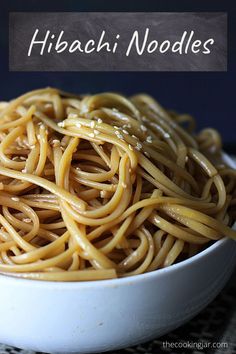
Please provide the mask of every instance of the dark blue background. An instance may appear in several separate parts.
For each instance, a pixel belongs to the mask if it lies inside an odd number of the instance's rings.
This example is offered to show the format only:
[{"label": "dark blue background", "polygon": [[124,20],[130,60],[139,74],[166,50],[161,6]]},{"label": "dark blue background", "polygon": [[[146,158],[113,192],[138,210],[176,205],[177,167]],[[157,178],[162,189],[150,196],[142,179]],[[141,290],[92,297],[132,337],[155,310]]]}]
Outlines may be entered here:
[{"label": "dark blue background", "polygon": [[[236,83],[236,7],[235,1],[190,0],[182,1],[123,0],[119,1],[115,0],[106,1],[98,0],[94,1],[90,0],[83,1],[77,0],[42,0],[0,0],[0,100],[6,100],[14,97],[28,90],[39,87],[52,86],[79,93],[84,93],[102,91],[117,91],[129,94],[144,91],[154,95],[163,105],[181,112],[188,112],[194,115],[197,120],[199,128],[206,126],[212,126],[218,129],[223,136],[224,142],[229,143],[236,143],[236,120],[235,113],[236,91],[235,87]],[[228,11],[228,72],[198,72],[128,73],[124,72],[88,73],[77,72],[73,73],[43,73],[37,72],[27,73],[8,72],[8,11]]]}]

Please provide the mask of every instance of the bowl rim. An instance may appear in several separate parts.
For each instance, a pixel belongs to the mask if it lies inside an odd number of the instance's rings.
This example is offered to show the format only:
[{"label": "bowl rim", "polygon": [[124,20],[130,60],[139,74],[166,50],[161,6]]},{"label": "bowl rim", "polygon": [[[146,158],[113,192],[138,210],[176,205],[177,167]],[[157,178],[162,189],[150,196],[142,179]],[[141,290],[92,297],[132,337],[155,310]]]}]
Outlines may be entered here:
[{"label": "bowl rim", "polygon": [[0,274],[0,286],[4,281],[17,284],[17,283],[21,283],[21,285],[37,287],[50,288],[55,288],[63,290],[73,290],[85,288],[96,288],[115,287],[134,284],[146,281],[161,276],[175,272],[192,265],[200,261],[221,248],[227,245],[227,243],[236,242],[228,237],[223,238],[218,240],[200,252],[178,263],[173,264],[165,268],[161,268],[150,272],[119,278],[111,279],[99,280],[77,281],[51,281],[31,279],[20,278],[6,274]]}]

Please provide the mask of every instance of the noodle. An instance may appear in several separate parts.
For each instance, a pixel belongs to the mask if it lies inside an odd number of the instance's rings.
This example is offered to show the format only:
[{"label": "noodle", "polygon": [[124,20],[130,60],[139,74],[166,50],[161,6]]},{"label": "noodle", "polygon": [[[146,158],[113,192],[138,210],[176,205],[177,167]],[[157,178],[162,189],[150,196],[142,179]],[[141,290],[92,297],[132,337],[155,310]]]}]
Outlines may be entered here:
[{"label": "noodle", "polygon": [[212,129],[205,129],[197,135],[193,133],[195,122],[191,116],[165,110],[152,97],[142,94],[129,98],[113,93],[105,93],[88,96],[76,96],[55,89],[47,88],[30,92],[9,102],[1,102],[0,108],[0,273],[25,278],[52,281],[77,281],[106,279],[140,274],[168,266],[194,255],[213,242],[223,237],[236,238],[236,232],[231,227],[235,219],[236,193],[235,195],[236,171],[225,165],[221,157],[221,139],[219,133]]}]

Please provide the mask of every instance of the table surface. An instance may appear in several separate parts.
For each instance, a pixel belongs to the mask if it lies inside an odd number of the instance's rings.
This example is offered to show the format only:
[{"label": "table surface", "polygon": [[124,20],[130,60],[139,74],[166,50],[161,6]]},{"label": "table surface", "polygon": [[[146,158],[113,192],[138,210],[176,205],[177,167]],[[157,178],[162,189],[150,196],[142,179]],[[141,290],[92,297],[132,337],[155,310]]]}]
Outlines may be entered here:
[{"label": "table surface", "polygon": [[[236,303],[235,299],[236,295],[236,271],[226,286],[213,302],[209,305],[197,316],[185,325],[162,337],[138,346],[110,352],[107,354],[193,354],[236,354]],[[41,354],[33,351],[27,351],[0,344],[0,354]],[[182,348],[171,349],[170,346],[164,344],[181,343]],[[220,347],[226,343],[227,348],[223,348],[213,349],[210,345],[217,342]],[[204,349],[199,348],[196,343],[200,344]],[[209,348],[206,348],[206,343],[210,343]]]}]

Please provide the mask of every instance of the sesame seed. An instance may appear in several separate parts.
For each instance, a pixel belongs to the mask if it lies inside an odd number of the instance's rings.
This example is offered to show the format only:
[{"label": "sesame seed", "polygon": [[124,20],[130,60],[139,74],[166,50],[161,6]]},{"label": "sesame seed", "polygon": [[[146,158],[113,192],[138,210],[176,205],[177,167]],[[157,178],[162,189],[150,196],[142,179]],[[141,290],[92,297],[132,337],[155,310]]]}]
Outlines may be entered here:
[{"label": "sesame seed", "polygon": [[148,157],[150,158],[150,154],[146,151],[143,153]]},{"label": "sesame seed", "polygon": [[127,187],[127,183],[126,185],[123,181],[122,184],[122,186],[125,190]]},{"label": "sesame seed", "polygon": [[81,123],[76,123],[76,127],[81,128]]},{"label": "sesame seed", "polygon": [[32,222],[31,221],[31,219],[29,218],[23,218],[23,222],[28,223]]},{"label": "sesame seed", "polygon": [[99,131],[95,129],[94,132],[95,135],[97,135],[101,133]]},{"label": "sesame seed", "polygon": [[129,123],[122,126],[125,128],[131,128],[131,124]]},{"label": "sesame seed", "polygon": [[95,121],[91,121],[90,123],[90,127],[93,128],[95,127]]},{"label": "sesame seed", "polygon": [[128,135],[130,133],[126,130],[124,129],[122,130],[124,134]]},{"label": "sesame seed", "polygon": [[151,143],[152,143],[152,138],[153,137],[149,136],[146,138],[146,142]]},{"label": "sesame seed", "polygon": [[131,136],[136,139],[138,138],[134,135]]},{"label": "sesame seed", "polygon": [[52,140],[53,147],[59,147],[60,145],[60,141],[57,139],[53,139],[55,140]]},{"label": "sesame seed", "polygon": [[115,108],[112,108],[112,111],[117,112],[119,111]]},{"label": "sesame seed", "polygon": [[34,149],[35,147],[35,145],[30,145],[30,149]]},{"label": "sesame seed", "polygon": [[97,122],[100,124],[104,121],[100,118],[98,118]]},{"label": "sesame seed", "polygon": [[17,197],[12,197],[10,198],[14,201],[19,201],[21,200]]},{"label": "sesame seed", "polygon": [[135,147],[136,150],[140,151],[142,148],[142,144],[141,144],[137,142],[136,146]]},{"label": "sesame seed", "polygon": [[20,158],[19,156],[20,160],[25,161],[26,159],[26,157],[20,156]]},{"label": "sesame seed", "polygon": [[128,146],[131,151],[133,151],[133,148],[131,144],[128,145],[130,146]]},{"label": "sesame seed", "polygon": [[120,129],[120,127],[116,126],[115,124],[114,127],[116,129]]},{"label": "sesame seed", "polygon": [[141,125],[140,128],[143,132],[146,132],[147,130],[147,128],[143,125]]},{"label": "sesame seed", "polygon": [[168,133],[164,133],[164,138],[168,138],[166,139],[170,138],[170,134]]},{"label": "sesame seed", "polygon": [[22,168],[22,173],[26,173],[27,171],[25,167],[23,170]]},{"label": "sesame seed", "polygon": [[88,134],[89,136],[94,138],[95,137],[94,133],[90,133]]},{"label": "sesame seed", "polygon": [[116,131],[115,133],[118,138],[123,140],[123,136],[124,135],[120,134],[120,132]]},{"label": "sesame seed", "polygon": [[100,192],[100,196],[101,198],[105,198],[106,193],[104,192],[106,191],[102,190]]},{"label": "sesame seed", "polygon": [[56,124],[60,127],[64,127],[65,125],[64,121],[60,122],[59,122]]}]

